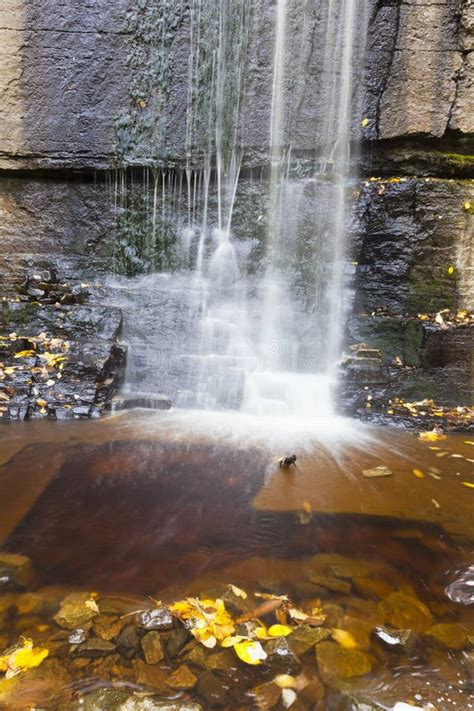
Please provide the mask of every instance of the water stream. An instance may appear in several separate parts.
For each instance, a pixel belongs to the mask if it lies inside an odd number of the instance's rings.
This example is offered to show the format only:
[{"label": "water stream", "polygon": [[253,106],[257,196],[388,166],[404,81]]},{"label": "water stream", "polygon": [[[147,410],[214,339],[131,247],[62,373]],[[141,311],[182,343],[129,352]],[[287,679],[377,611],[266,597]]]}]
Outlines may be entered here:
[{"label": "water stream", "polygon": [[[292,155],[292,113],[297,91],[293,65],[304,66],[305,45],[299,46],[300,57],[295,57],[294,23],[309,11],[286,0],[277,1],[273,15],[274,47],[268,133],[269,171],[242,176],[241,171],[245,139],[243,133],[248,83],[247,50],[256,10],[250,3],[195,2],[191,3],[186,167],[171,191],[171,174],[163,170],[153,173],[153,186],[144,181],[144,209],[152,215],[153,245],[166,224],[175,236],[173,273],[143,277],[115,284],[115,292],[125,313],[125,337],[130,346],[126,390],[166,393],[176,406],[213,410],[230,409],[252,415],[321,417],[333,415],[333,389],[341,353],[346,308],[350,297],[347,285],[350,270],[347,257],[348,196],[351,189],[350,148],[354,135],[355,96],[354,85],[363,68],[366,1],[332,0],[324,5],[315,40],[323,44],[325,61],[320,74],[327,87],[328,104],[325,111],[317,159],[301,177]],[[150,321],[145,338],[137,332],[136,321]],[[161,222],[156,221],[161,206]]]}]

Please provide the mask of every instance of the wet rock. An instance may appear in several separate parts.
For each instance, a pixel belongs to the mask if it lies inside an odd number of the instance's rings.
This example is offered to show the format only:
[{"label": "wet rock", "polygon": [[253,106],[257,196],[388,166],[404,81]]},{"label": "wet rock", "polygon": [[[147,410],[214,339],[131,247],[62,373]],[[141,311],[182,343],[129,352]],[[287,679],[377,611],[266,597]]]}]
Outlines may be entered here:
[{"label": "wet rock", "polygon": [[90,629],[88,626],[83,628],[78,628],[72,632],[68,639],[69,644],[74,645],[78,645],[84,643],[87,639],[89,635]]},{"label": "wet rock", "polygon": [[32,614],[36,614],[42,616],[52,617],[58,611],[64,592],[55,588],[46,588],[33,592],[25,592],[18,596],[16,604],[19,615]]},{"label": "wet rock", "polygon": [[170,632],[168,638],[166,642],[166,651],[169,657],[173,658],[177,656],[181,651],[185,645],[189,638],[187,631],[183,627],[179,627]]},{"label": "wet rock", "polygon": [[160,634],[156,631],[149,631],[141,640],[141,645],[144,655],[146,663],[153,665],[161,661],[164,657],[164,652],[162,647]]},{"label": "wet rock", "polygon": [[186,665],[182,665],[166,679],[166,685],[173,689],[180,690],[185,690],[194,688],[198,681],[197,677],[193,673]]},{"label": "wet rock", "polygon": [[205,699],[210,708],[226,706],[227,691],[223,681],[217,675],[210,671],[207,671],[199,675],[197,691],[201,697]]},{"label": "wet rock", "polygon": [[240,595],[236,594],[234,586],[228,585],[223,593],[219,596],[224,602],[227,609],[233,613],[237,613],[241,614],[250,610],[251,605],[248,598],[245,598]]},{"label": "wet rock", "polygon": [[380,604],[380,609],[384,617],[385,623],[400,629],[411,629],[416,632],[424,632],[431,626],[433,621],[431,613],[427,606],[415,597],[402,592],[395,592],[386,597]]},{"label": "wet rock", "polygon": [[332,642],[323,641],[316,646],[316,657],[320,673],[325,679],[355,677],[364,675],[368,673],[372,670],[374,663],[374,658],[362,651],[357,649],[346,649]]},{"label": "wet rock", "polygon": [[191,702],[169,701],[158,701],[151,697],[144,697],[140,694],[136,694],[124,689],[110,688],[105,688],[101,689],[95,689],[89,693],[81,697],[72,705],[68,708],[58,710],[61,711],[104,711],[203,711],[201,705]]},{"label": "wet rock", "polygon": [[345,580],[335,577],[318,573],[311,573],[309,577],[312,582],[333,592],[338,592],[348,594],[351,592],[351,583]]},{"label": "wet rock", "polygon": [[325,695],[325,690],[323,685],[319,679],[315,678],[299,692],[296,701],[291,706],[291,711],[306,711],[309,709],[319,709],[324,707],[321,704]]},{"label": "wet rock", "polygon": [[68,629],[74,629],[81,627],[94,619],[99,613],[97,607],[88,593],[72,593],[63,599],[60,605],[60,609],[54,617],[54,619],[59,626]]},{"label": "wet rock", "polygon": [[135,393],[130,393],[123,395],[118,395],[113,398],[110,403],[111,407],[114,411],[119,411],[137,408],[141,408],[157,410],[166,410],[171,408],[172,402],[170,398],[165,395],[159,394]]},{"label": "wet rock", "polygon": [[283,637],[279,637],[268,642],[265,646],[265,651],[268,656],[265,664],[270,668],[273,673],[277,674],[286,673],[291,674],[296,672],[300,669],[301,663],[299,658],[293,650],[287,638]]},{"label": "wet rock", "polygon": [[452,649],[461,650],[468,644],[468,630],[463,625],[455,623],[440,623],[432,626],[426,633],[427,637],[432,637],[445,646]]},{"label": "wet rock", "polygon": [[123,619],[110,615],[100,615],[94,619],[93,626],[93,630],[96,636],[100,637],[102,639],[109,641],[117,638],[122,630],[128,623],[127,618]]},{"label": "wet rock", "polygon": [[289,645],[297,656],[301,656],[315,645],[330,636],[331,633],[329,629],[321,627],[313,628],[306,626],[299,626],[288,638]]},{"label": "wet rock", "polygon": [[387,466],[382,465],[371,469],[366,469],[362,471],[363,476],[367,478],[374,478],[392,476],[392,472]]},{"label": "wet rock", "polygon": [[370,648],[371,625],[363,620],[348,615],[340,619],[338,627],[350,633],[359,649],[365,650],[369,650]]},{"label": "wet rock", "polygon": [[142,611],[138,617],[138,625],[144,629],[149,630],[155,630],[160,631],[170,629],[173,627],[173,616],[168,608],[161,607],[160,608],[153,609]]},{"label": "wet rock", "polygon": [[417,639],[412,630],[397,629],[381,625],[379,625],[374,630],[375,637],[388,649],[399,651],[405,648],[409,654],[416,647]]},{"label": "wet rock", "polygon": [[350,560],[342,561],[331,566],[330,569],[331,574],[339,578],[345,578],[350,579],[362,577],[366,577],[370,575],[370,568],[364,563],[354,560]]},{"label": "wet rock", "polygon": [[108,641],[97,638],[91,638],[78,646],[74,651],[74,653],[81,657],[94,658],[110,655],[117,650],[114,644]]},{"label": "wet rock", "polygon": [[467,605],[474,604],[474,566],[469,566],[466,570],[461,572],[456,580],[446,587],[446,595],[453,601],[460,604]]},{"label": "wet rock", "polygon": [[266,711],[275,707],[279,703],[281,696],[281,688],[273,683],[264,683],[252,689],[251,693],[255,700],[256,705],[259,711]]},{"label": "wet rock", "polygon": [[140,644],[140,638],[134,625],[130,624],[123,628],[118,637],[116,643],[119,653],[127,659],[131,659],[138,651]]},{"label": "wet rock", "polygon": [[3,552],[0,552],[0,590],[19,589],[27,587],[32,582],[33,571],[30,559],[23,555]]},{"label": "wet rock", "polygon": [[135,675],[136,681],[140,684],[153,688],[159,691],[163,694],[167,694],[169,690],[166,683],[170,673],[155,665],[149,665],[141,659],[133,659],[133,668]]},{"label": "wet rock", "polygon": [[384,598],[394,591],[393,586],[384,580],[374,578],[360,577],[353,577],[352,583],[356,592],[361,595],[371,597],[378,599],[382,599]]},{"label": "wet rock", "polygon": [[337,627],[339,620],[345,614],[344,608],[339,605],[331,603],[324,603],[322,607],[324,616],[326,614],[326,620],[325,624],[329,627]]}]

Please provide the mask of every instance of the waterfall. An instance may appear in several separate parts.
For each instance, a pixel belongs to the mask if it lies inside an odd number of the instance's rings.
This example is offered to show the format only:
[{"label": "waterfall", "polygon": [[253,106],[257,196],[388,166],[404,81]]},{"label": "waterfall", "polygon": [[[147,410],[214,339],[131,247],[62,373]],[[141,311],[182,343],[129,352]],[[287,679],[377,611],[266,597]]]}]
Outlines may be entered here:
[{"label": "waterfall", "polygon": [[[185,164],[182,171],[153,170],[150,188],[144,188],[151,208],[152,236],[147,248],[154,250],[165,225],[179,234],[172,275],[156,275],[140,281],[141,300],[148,304],[155,300],[156,335],[148,335],[146,349],[160,352],[160,362],[150,367],[133,355],[133,340],[128,386],[165,391],[177,406],[211,410],[234,409],[250,414],[319,417],[334,414],[332,391],[340,357],[345,310],[346,239],[351,152],[360,112],[354,98],[354,73],[363,66],[367,0],[326,0],[317,12],[311,3],[302,5],[294,0],[279,0],[271,7],[257,6],[249,0],[189,0]],[[247,92],[254,79],[248,53],[259,23],[271,21],[273,30],[273,57],[267,79],[271,94],[268,108],[268,172],[241,177],[246,148]],[[305,91],[307,55],[311,49],[308,37],[313,32],[312,44],[324,48],[317,78],[326,107],[314,107],[318,118],[314,140],[317,157],[302,173],[291,149],[298,112],[298,95]],[[257,247],[241,233],[242,218],[251,212],[252,232],[261,234]],[[298,27],[303,26],[305,41],[299,42]],[[127,333],[138,332],[135,323],[130,323]]]}]

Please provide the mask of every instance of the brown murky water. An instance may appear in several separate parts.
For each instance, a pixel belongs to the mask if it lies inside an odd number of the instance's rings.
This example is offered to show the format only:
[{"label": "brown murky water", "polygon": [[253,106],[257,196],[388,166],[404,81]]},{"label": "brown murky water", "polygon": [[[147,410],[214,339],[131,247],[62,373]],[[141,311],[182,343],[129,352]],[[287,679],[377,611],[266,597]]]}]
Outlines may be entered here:
[{"label": "brown murky water", "polygon": [[[415,435],[392,430],[358,430],[343,440],[323,438],[298,450],[298,467],[282,470],[275,461],[280,453],[264,439],[180,431],[155,416],[134,413],[96,423],[36,423],[5,427],[0,433],[1,549],[29,557],[35,572],[27,587],[37,592],[34,605],[24,592],[5,591],[0,597],[2,647],[17,643],[21,633],[53,651],[42,665],[0,685],[0,707],[85,708],[78,697],[91,688],[149,691],[154,699],[193,700],[203,708],[352,709],[352,699],[390,709],[398,702],[440,710],[473,708],[474,632],[473,544],[474,447],[469,436],[454,435],[439,441],[422,441]],[[169,604],[188,595],[215,598],[225,594],[229,582],[245,590],[255,608],[262,601],[253,594],[285,595],[303,612],[320,605],[327,620],[321,626],[330,636],[291,657],[280,652],[254,668],[231,656],[210,670],[192,647],[192,637],[174,657],[168,631],[162,634],[166,650],[161,662],[147,666],[139,643],[146,630],[137,628],[137,649],[123,651],[117,635],[110,638],[111,649],[81,652],[51,618],[68,591],[81,590],[95,593],[102,627],[116,624],[123,614],[152,605],[147,595]],[[191,688],[170,691],[162,677],[170,674],[185,663],[197,680]],[[282,693],[274,680],[281,673],[291,674],[290,692]],[[389,476],[368,479],[363,472],[378,466],[389,467]],[[109,697],[93,708],[121,708],[122,699]],[[53,663],[54,684],[37,683],[40,669],[47,680]],[[99,635],[95,626],[86,630],[90,642]],[[272,612],[262,618],[269,625],[276,621]],[[349,632],[350,638],[337,638],[337,629]],[[296,639],[296,627],[286,640]]]}]

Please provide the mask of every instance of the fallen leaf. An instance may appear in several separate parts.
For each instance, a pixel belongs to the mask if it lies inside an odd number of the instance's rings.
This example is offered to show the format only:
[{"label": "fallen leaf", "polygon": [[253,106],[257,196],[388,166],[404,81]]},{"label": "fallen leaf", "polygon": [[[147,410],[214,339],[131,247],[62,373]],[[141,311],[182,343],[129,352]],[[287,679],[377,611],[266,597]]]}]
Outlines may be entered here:
[{"label": "fallen leaf", "polygon": [[264,650],[260,642],[245,640],[234,645],[234,649],[238,657],[244,662],[250,665],[260,665],[268,656]]},{"label": "fallen leaf", "polygon": [[448,274],[452,275],[453,274],[455,270],[453,266],[449,266],[447,272],[448,270]]},{"label": "fallen leaf", "polygon": [[291,634],[293,630],[289,626],[279,624],[275,624],[268,629],[268,633],[270,637],[283,637],[287,636]]},{"label": "fallen leaf", "polygon": [[467,487],[469,488],[473,488],[474,490],[474,483],[463,481],[462,484]]},{"label": "fallen leaf", "polygon": [[282,690],[282,700],[283,704],[287,709],[291,707],[294,703],[297,697],[297,696],[296,692],[292,689],[288,688],[286,688]]},{"label": "fallen leaf", "polygon": [[367,478],[371,478],[384,477],[392,475],[392,471],[387,467],[382,465],[376,467],[372,469],[367,469],[362,471],[363,476]]},{"label": "fallen leaf", "polygon": [[94,612],[99,613],[100,611],[98,606],[94,599],[90,599],[86,600],[85,605],[88,609]]},{"label": "fallen leaf", "polygon": [[47,403],[43,398],[42,400],[41,398],[36,400],[36,404],[41,408],[43,408],[47,407]]},{"label": "fallen leaf", "polygon": [[438,509],[440,509],[440,505],[438,501],[436,499],[432,499],[432,502],[434,506]]},{"label": "fallen leaf", "polygon": [[15,359],[27,357],[30,357],[36,355],[34,350],[24,350],[16,353],[14,356]]},{"label": "fallen leaf", "polygon": [[240,588],[232,584],[229,585],[229,586],[234,594],[235,595],[242,598],[243,599],[247,599],[248,596],[246,592]]},{"label": "fallen leaf", "polygon": [[44,659],[49,655],[49,649],[38,647],[33,647],[33,640],[23,637],[21,645],[17,645],[7,650],[0,658],[0,671],[6,672],[6,678],[8,679],[31,668],[39,666]]},{"label": "fallen leaf", "polygon": [[369,119],[366,117],[362,119],[361,123],[362,127],[366,127],[369,123]]},{"label": "fallen leaf", "polygon": [[424,478],[425,475],[424,472],[418,469],[413,469],[413,474],[418,478]]},{"label": "fallen leaf", "polygon": [[430,432],[420,432],[419,434],[419,438],[423,440],[431,441],[446,440],[447,438],[448,437],[444,434],[433,431],[428,431]]},{"label": "fallen leaf", "polygon": [[357,644],[352,634],[347,631],[341,629],[332,629],[331,634],[332,638],[341,645],[344,649],[353,649],[357,647]]},{"label": "fallen leaf", "polygon": [[274,680],[273,680],[276,685],[283,689],[295,688],[297,684],[296,680],[293,676],[286,674],[281,674],[276,676]]}]

